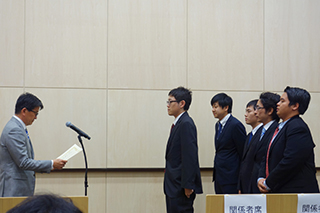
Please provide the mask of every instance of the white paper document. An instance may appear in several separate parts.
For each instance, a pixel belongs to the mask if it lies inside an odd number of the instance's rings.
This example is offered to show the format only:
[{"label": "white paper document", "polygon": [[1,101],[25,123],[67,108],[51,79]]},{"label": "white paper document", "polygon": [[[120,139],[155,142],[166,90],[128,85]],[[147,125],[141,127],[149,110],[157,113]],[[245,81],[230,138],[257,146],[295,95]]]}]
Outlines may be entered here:
[{"label": "white paper document", "polygon": [[74,144],[73,146],[68,149],[68,150],[58,157],[57,158],[57,159],[68,160],[77,154],[82,151],[82,147],[81,149],[78,145]]}]

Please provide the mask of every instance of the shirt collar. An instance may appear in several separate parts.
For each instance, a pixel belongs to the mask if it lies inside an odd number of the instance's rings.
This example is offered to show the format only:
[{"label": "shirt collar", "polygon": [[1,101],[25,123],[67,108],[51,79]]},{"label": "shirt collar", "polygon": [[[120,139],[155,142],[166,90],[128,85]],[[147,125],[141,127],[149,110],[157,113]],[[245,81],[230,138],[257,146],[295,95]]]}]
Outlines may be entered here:
[{"label": "shirt collar", "polygon": [[231,115],[231,113],[227,114],[223,119],[222,118],[220,122],[223,127],[224,127],[226,123]]},{"label": "shirt collar", "polygon": [[265,130],[269,130],[268,129],[273,123],[274,122],[276,121],[274,120],[273,120],[269,122],[265,125],[264,126],[263,128],[265,128]]},{"label": "shirt collar", "polygon": [[15,115],[12,116],[19,121],[22,125],[24,129],[26,129],[26,125],[25,124],[20,118]]},{"label": "shirt collar", "polygon": [[177,117],[174,121],[173,124],[176,125],[176,124],[179,119],[185,112],[186,111],[183,112],[178,116]]},{"label": "shirt collar", "polygon": [[254,135],[257,131],[263,124],[261,123],[255,127],[251,132],[252,132],[252,135]]},{"label": "shirt collar", "polygon": [[291,118],[283,122],[279,123],[278,128],[279,128],[279,132],[284,126]]}]

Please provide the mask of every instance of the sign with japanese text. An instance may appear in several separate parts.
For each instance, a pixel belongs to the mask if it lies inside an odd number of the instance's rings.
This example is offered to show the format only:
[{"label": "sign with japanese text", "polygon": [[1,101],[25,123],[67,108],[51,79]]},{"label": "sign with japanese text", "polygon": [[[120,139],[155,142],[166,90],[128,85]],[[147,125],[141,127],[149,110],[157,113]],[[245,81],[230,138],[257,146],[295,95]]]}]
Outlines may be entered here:
[{"label": "sign with japanese text", "polygon": [[266,196],[265,194],[255,195],[228,195],[228,194],[224,196],[224,207],[225,213],[267,213]]},{"label": "sign with japanese text", "polygon": [[320,194],[298,194],[298,198],[297,213],[320,213]]}]

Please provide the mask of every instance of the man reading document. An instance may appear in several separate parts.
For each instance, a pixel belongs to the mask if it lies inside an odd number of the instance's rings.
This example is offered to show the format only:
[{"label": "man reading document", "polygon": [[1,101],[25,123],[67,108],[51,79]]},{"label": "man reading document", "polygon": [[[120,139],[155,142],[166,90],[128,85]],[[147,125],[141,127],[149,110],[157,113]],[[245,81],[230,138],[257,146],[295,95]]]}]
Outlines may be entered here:
[{"label": "man reading document", "polygon": [[68,161],[59,159],[51,160],[34,160],[34,153],[31,141],[26,127],[32,124],[41,109],[43,109],[43,104],[37,97],[29,93],[23,93],[17,100],[15,108],[15,114],[8,122],[4,128],[0,138],[0,197],[27,196],[31,196],[34,194],[35,182],[35,172],[44,172],[48,173],[52,170],[57,169],[62,169]]}]

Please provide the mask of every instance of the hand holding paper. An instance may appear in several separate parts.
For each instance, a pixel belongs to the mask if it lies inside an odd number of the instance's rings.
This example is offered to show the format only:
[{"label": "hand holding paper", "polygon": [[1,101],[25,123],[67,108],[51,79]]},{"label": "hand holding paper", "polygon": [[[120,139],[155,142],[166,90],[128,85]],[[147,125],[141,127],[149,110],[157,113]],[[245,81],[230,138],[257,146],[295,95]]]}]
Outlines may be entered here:
[{"label": "hand holding paper", "polygon": [[53,170],[60,170],[64,167],[67,162],[68,161],[60,159],[57,159],[53,160]]}]

